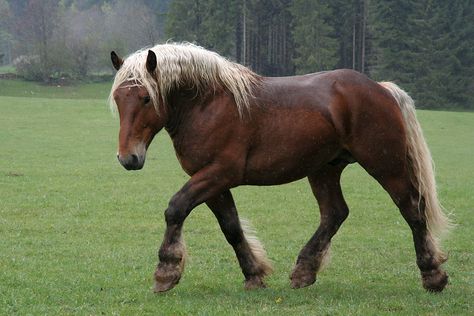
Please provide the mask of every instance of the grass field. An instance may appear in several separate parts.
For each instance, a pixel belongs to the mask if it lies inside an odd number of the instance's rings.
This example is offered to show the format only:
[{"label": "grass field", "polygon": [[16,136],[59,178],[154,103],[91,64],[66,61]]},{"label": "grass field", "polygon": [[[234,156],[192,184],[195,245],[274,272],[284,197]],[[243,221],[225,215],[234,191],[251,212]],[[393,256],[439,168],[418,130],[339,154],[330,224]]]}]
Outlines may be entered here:
[{"label": "grass field", "polygon": [[474,315],[474,113],[461,113],[418,111],[436,163],[440,198],[458,225],[444,244],[450,255],[446,268],[450,275],[450,283],[442,294],[426,293],[421,286],[409,229],[385,192],[357,165],[349,166],[343,175],[343,188],[352,213],[332,242],[333,260],[313,286],[298,290],[290,289],[288,277],[299,250],[317,227],[318,211],[306,181],[273,187],[241,187],[233,191],[241,215],[251,221],[274,263],[275,270],[265,290],[244,291],[242,276],[232,250],[226,243],[211,212],[204,205],[196,208],[185,223],[185,237],[190,257],[180,284],[171,291],[160,295],[152,294],[152,277],[164,228],[163,212],[171,196],[187,179],[177,162],[168,136],[163,132],[156,138],[147,156],[147,163],[141,172],[126,172],[115,159],[118,122],[109,112],[106,102],[109,84],[68,87],[43,87],[17,81],[0,81],[0,315],[145,315],[245,315]]}]

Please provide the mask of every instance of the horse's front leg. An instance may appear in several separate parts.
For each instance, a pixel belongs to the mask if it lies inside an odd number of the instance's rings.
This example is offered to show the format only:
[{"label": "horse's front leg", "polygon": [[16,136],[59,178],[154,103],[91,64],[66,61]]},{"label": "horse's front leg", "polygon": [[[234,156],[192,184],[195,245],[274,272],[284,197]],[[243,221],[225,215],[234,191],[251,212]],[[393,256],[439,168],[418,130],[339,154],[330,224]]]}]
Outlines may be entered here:
[{"label": "horse's front leg", "polygon": [[226,189],[227,189],[230,182],[226,176],[221,174],[221,168],[210,166],[195,174],[191,178],[172,198],[169,203],[168,207],[165,211],[166,228],[163,241],[159,251],[159,262],[155,272],[155,292],[163,292],[172,289],[179,281],[183,272],[186,252],[184,243],[182,237],[182,229],[184,221],[193,208]]}]

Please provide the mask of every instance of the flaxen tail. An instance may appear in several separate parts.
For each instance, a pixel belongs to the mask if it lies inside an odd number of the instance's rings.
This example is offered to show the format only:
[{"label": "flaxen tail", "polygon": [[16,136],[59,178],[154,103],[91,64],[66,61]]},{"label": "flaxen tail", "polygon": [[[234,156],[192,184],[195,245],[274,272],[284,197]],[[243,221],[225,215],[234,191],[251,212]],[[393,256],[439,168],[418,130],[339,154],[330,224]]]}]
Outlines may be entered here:
[{"label": "flaxen tail", "polygon": [[421,127],[416,117],[415,107],[413,99],[404,91],[395,84],[391,82],[380,82],[379,84],[389,91],[393,96],[397,102],[403,115],[407,134],[407,154],[411,169],[410,171],[413,183],[420,193],[420,202],[423,197],[425,206],[424,213],[427,223],[427,227],[428,231],[431,235],[434,244],[437,248],[438,258],[440,262],[446,261],[446,257],[439,249],[438,243],[443,235],[448,232],[452,225],[449,219],[445,214],[441,205],[438,199],[434,171],[434,166],[431,155],[423,135]]}]

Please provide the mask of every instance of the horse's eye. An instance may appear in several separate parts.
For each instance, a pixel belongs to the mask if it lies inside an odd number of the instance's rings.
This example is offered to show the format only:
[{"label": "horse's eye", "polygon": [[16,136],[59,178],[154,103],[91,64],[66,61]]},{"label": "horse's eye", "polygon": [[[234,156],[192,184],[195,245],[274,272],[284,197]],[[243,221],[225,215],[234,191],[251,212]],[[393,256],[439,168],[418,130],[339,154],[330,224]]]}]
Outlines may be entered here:
[{"label": "horse's eye", "polygon": [[145,104],[149,103],[150,101],[150,96],[145,96],[143,99]]}]

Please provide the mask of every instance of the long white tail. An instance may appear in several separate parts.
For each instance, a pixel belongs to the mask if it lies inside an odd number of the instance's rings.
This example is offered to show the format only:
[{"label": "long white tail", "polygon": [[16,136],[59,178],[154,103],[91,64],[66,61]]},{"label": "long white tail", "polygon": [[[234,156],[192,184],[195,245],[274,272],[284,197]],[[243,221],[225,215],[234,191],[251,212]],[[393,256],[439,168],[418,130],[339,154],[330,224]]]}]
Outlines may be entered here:
[{"label": "long white tail", "polygon": [[[410,164],[411,170],[410,170],[413,183],[417,188],[420,194],[420,202],[422,197],[424,198],[425,206],[424,212],[427,223],[427,228],[433,239],[434,245],[439,249],[438,243],[443,235],[448,232],[452,225],[449,219],[445,214],[438,198],[434,173],[434,165],[420,125],[416,117],[414,101],[408,94],[395,84],[391,82],[380,82],[378,83],[390,92],[396,100],[400,108],[404,118],[405,126],[407,133],[407,153]],[[440,250],[438,255],[442,257],[444,256]]]}]

